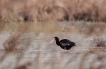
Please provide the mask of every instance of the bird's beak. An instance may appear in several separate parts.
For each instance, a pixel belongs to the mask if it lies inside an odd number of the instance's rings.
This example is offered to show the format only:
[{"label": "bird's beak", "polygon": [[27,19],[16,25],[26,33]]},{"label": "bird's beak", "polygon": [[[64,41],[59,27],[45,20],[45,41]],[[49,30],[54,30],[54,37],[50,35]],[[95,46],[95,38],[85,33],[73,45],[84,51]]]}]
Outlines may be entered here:
[{"label": "bird's beak", "polygon": [[49,44],[51,44],[54,40],[55,39],[51,40]]}]

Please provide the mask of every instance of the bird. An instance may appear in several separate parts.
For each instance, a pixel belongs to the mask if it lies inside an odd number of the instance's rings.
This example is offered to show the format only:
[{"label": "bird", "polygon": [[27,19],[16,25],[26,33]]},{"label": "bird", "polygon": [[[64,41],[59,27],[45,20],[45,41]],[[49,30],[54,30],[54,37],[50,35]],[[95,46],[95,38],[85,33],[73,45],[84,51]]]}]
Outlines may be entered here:
[{"label": "bird", "polygon": [[75,43],[67,39],[58,40],[60,39],[58,37],[54,37],[54,39],[49,43],[51,43],[55,40],[57,45],[61,47],[62,49],[67,50],[71,49],[73,46],[76,46]]}]

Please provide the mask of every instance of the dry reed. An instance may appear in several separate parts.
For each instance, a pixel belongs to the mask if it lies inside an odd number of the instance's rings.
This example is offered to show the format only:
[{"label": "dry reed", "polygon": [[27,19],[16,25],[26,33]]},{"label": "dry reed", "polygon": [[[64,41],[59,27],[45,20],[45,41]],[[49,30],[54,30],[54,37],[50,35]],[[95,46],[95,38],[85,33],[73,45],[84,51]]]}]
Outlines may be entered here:
[{"label": "dry reed", "polygon": [[72,20],[76,20],[93,21],[106,21],[106,15],[105,11],[106,11],[105,9],[106,5],[105,6],[106,1],[104,0],[100,1],[96,0],[68,0],[48,0],[50,1],[46,0],[45,1],[41,0],[30,0],[32,1],[26,0],[17,0],[19,1],[13,0],[8,0],[10,1],[2,0],[4,1],[0,1],[0,21],[5,22],[12,22],[16,21],[14,22],[27,21],[48,21],[53,20],[62,21],[66,20],[67,21]]},{"label": "dry reed", "polygon": [[19,43],[20,34],[16,34],[14,35],[13,35],[6,40],[3,45],[4,45],[5,50],[8,51],[13,51],[18,49]]}]

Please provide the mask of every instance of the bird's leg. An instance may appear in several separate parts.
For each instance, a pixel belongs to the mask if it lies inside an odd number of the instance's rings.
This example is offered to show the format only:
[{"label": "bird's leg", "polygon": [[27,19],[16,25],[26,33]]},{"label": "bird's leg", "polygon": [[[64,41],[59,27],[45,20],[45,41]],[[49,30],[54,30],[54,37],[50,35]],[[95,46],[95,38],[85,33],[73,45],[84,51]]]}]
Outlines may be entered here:
[{"label": "bird's leg", "polygon": [[66,50],[66,47],[64,47],[64,50]]},{"label": "bird's leg", "polygon": [[67,50],[67,52],[69,51],[65,48],[67,47],[64,47],[64,50]]}]

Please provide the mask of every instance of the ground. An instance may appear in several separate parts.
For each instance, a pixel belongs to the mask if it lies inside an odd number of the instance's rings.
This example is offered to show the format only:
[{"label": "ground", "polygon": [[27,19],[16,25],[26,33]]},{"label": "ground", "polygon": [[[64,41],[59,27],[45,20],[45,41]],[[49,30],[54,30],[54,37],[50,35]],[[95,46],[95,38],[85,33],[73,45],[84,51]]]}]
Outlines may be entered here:
[{"label": "ground", "polygon": [[[106,38],[105,34],[106,32],[105,27],[106,27],[105,23],[86,22],[81,21],[69,22],[61,22],[55,21],[57,22],[52,21],[45,24],[45,22],[32,22],[34,23],[29,22],[23,23],[25,22],[19,23],[10,23],[3,25],[2,24],[0,35],[0,58],[0,69],[36,69],[52,69],[50,68],[57,69],[98,69],[104,69],[106,68],[105,63],[106,65],[106,52]],[[70,40],[76,43],[76,46],[69,50],[68,52],[62,49],[53,42],[54,43],[50,44],[48,43],[56,36],[60,38],[60,40],[65,38]]]}]

